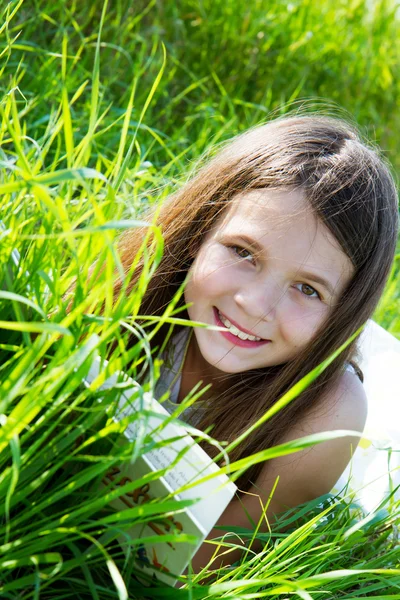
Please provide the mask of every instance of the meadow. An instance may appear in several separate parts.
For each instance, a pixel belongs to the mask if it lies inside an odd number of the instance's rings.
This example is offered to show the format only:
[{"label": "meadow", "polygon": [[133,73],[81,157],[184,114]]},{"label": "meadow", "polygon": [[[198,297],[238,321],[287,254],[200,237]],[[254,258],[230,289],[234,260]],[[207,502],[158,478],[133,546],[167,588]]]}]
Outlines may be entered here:
[{"label": "meadow", "polygon": [[[94,357],[109,357],[109,372],[124,368],[133,378],[145,369],[151,374],[139,392],[152,391],[158,367],[151,354],[150,343],[161,323],[180,318],[172,304],[162,316],[139,328],[140,301],[162,253],[162,232],[150,227],[143,277],[130,295],[124,287],[118,302],[113,302],[112,276],[121,269],[115,241],[124,229],[139,226],[144,210],[161,202],[183,182],[208,152],[238,132],[288,111],[318,110],[356,121],[366,138],[380,145],[396,176],[400,168],[400,77],[400,34],[399,5],[394,1],[295,0],[291,2],[257,0],[247,3],[230,0],[131,1],[7,0],[0,6],[0,307],[1,394],[0,399],[0,504],[0,597],[9,600],[141,598],[143,594],[132,576],[134,568],[116,541],[131,522],[142,523],[184,510],[184,503],[166,497],[122,515],[108,510],[109,501],[118,494],[99,485],[108,469],[152,448],[150,435],[131,448],[116,443],[127,422],[114,423],[106,411],[118,395],[118,388],[106,394],[97,391],[107,372],[89,389],[81,385]],[[184,576],[179,590],[161,584],[150,591],[148,597],[185,599],[299,597],[304,600],[384,598],[400,599],[400,494],[396,490],[370,514],[364,514],[351,497],[338,503],[330,494],[285,515],[267,534],[249,522],[249,529],[231,529],[237,537],[262,540],[263,552],[246,552],[239,564],[220,569],[204,584],[206,572]],[[373,318],[400,339],[400,257],[398,253],[388,287]],[[234,535],[223,543],[235,545]],[[146,419],[145,412],[131,419]]]}]

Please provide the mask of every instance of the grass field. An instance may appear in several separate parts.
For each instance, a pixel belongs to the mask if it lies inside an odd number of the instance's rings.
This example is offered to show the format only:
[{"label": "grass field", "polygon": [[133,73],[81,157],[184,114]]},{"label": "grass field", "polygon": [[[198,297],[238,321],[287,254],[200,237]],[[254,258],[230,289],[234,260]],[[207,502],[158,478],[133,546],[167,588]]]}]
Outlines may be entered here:
[{"label": "grass field", "polygon": [[[162,254],[162,241],[155,231],[155,247],[136,292],[113,307],[111,275],[119,266],[114,241],[126,227],[135,227],[145,207],[160,202],[184,180],[208,148],[257,123],[290,110],[305,112],[316,109],[356,121],[367,138],[379,144],[397,176],[400,166],[400,77],[400,26],[398,4],[392,1],[261,1],[213,0],[80,2],[72,0],[16,0],[0,5],[0,229],[1,301],[0,334],[1,367],[0,498],[4,508],[0,522],[0,597],[6,599],[82,599],[135,598],[141,595],[131,575],[133,570],[114,540],[128,522],[106,509],[112,494],[98,485],[108,468],[130,457],[133,450],[115,444],[124,424],[112,423],[106,411],[118,391],[103,395],[80,386],[94,356],[110,356],[110,370],[127,369],[133,376],[143,368],[143,356],[159,323],[152,322],[141,332],[134,327],[144,289]],[[180,590],[162,586],[148,594],[155,598],[253,598],[298,596],[304,600],[330,598],[400,598],[400,499],[391,497],[368,516],[349,502],[334,503],[329,495],[303,508],[285,533],[234,530],[237,535],[261,538],[265,549],[259,554],[248,553],[236,567],[220,569],[211,585],[200,584],[204,574],[187,576]],[[399,253],[387,289],[374,318],[400,339],[400,284]],[[162,499],[150,504],[145,514],[133,509],[128,519],[139,523],[182,508],[178,501]],[[102,273],[88,270],[98,258],[108,266]],[[64,297],[76,279],[76,292],[71,306]],[[134,452],[147,452],[152,440],[146,437]],[[128,347],[127,339],[133,331],[139,342]],[[152,390],[149,382],[141,391]]]}]

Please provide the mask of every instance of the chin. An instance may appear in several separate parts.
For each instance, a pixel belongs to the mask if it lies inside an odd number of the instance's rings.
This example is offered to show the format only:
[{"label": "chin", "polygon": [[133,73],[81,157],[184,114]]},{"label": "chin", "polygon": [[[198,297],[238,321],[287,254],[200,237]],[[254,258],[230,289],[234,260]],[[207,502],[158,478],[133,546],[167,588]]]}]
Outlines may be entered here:
[{"label": "chin", "polygon": [[214,357],[209,357],[209,361],[207,357],[204,357],[210,366],[216,369],[222,373],[229,374],[236,374],[260,368],[262,367],[250,365],[243,365],[243,362],[239,360],[227,360],[227,357],[222,357],[218,359]]},{"label": "chin", "polygon": [[214,369],[216,369],[222,373],[231,374],[238,373],[244,371],[243,364],[239,361],[233,360],[227,355],[218,356],[217,355],[206,352],[202,353],[203,359]]},{"label": "chin", "polygon": [[226,374],[237,374],[243,372],[244,372],[249,369],[243,369],[243,367],[235,367],[230,365],[226,366],[223,364],[218,363],[213,365],[213,367]]}]

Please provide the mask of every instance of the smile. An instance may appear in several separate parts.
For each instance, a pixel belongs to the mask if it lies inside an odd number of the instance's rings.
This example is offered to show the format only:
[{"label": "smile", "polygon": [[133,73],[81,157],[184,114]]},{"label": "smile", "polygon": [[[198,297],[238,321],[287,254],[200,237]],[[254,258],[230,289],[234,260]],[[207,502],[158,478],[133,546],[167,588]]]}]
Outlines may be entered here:
[{"label": "smile", "polygon": [[214,306],[214,314],[217,325],[225,327],[228,331],[220,333],[230,341],[230,342],[243,347],[250,347],[259,346],[270,342],[272,340],[266,340],[246,332],[236,326],[224,315]]}]

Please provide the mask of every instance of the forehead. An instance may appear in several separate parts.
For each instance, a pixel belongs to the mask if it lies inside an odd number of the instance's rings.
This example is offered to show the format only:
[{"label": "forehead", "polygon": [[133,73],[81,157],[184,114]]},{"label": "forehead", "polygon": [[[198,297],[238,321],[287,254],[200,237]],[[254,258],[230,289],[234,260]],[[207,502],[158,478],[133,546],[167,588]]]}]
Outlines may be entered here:
[{"label": "forehead", "polygon": [[220,221],[218,226],[225,227],[242,222],[244,226],[250,226],[262,232],[264,230],[286,233],[299,217],[307,222],[307,229],[316,230],[319,219],[314,214],[305,196],[301,190],[270,189],[263,189],[259,190],[252,190],[244,194],[239,194],[233,198],[230,208]]},{"label": "forehead", "polygon": [[340,276],[350,277],[353,272],[353,265],[325,224],[316,216],[304,194],[301,190],[274,189],[260,189],[237,195],[233,200],[229,209],[219,220],[214,230],[214,235],[223,234],[242,235],[252,238],[268,252],[277,252],[277,256],[289,263],[331,271]]}]

